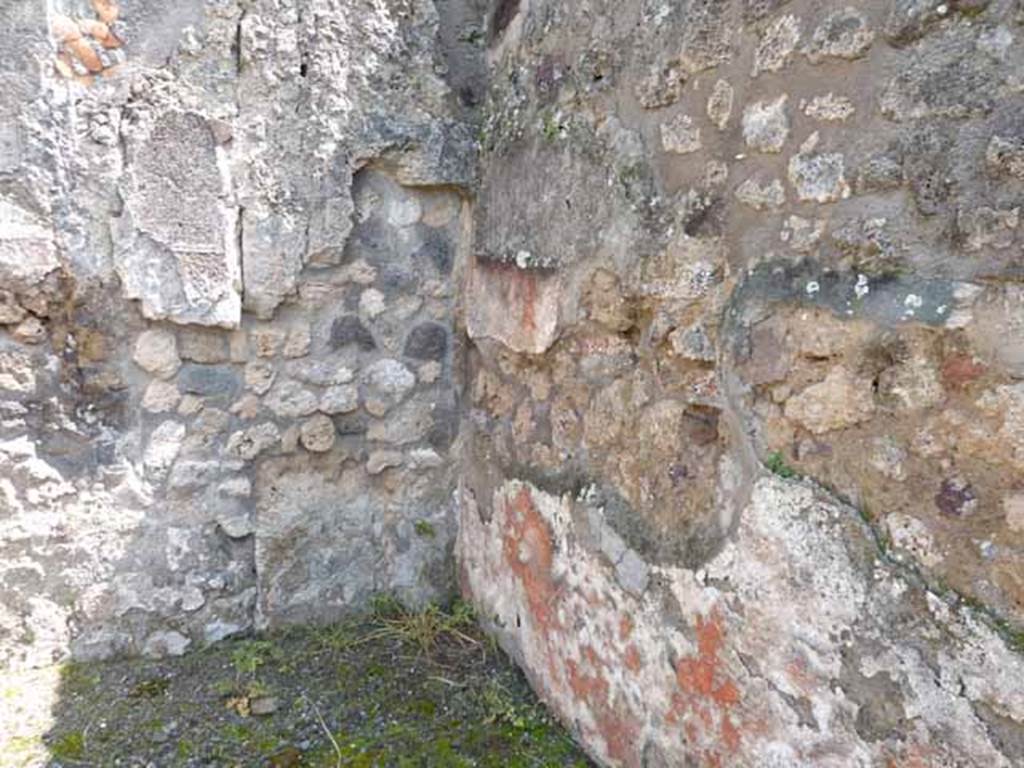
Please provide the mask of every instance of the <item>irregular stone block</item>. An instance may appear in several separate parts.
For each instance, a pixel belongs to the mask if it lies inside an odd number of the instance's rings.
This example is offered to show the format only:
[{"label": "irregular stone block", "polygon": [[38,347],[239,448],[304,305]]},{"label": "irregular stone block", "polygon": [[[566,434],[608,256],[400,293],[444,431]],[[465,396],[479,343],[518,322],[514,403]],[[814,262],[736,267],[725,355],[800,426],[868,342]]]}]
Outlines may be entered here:
[{"label": "irregular stone block", "polygon": [[178,333],[179,354],[184,359],[195,363],[212,364],[228,362],[229,357],[228,344],[229,340],[227,334],[215,331],[196,329],[184,329]]},{"label": "irregular stone block", "polygon": [[415,375],[399,362],[391,359],[382,359],[365,368],[362,377],[364,392],[364,408],[374,416],[381,417],[393,407],[404,401],[416,384]]},{"label": "irregular stone block", "polygon": [[133,359],[136,364],[144,370],[162,379],[168,379],[175,375],[182,364],[177,349],[177,339],[173,333],[164,329],[152,329],[142,333],[136,341]]},{"label": "irregular stone block", "polygon": [[797,18],[791,15],[784,15],[769,24],[765,29],[755,50],[753,69],[751,75],[756,77],[763,72],[778,72],[787,64],[799,41],[800,35],[800,27]]},{"label": "irregular stone block", "polygon": [[406,338],[403,355],[418,360],[424,360],[443,361],[447,356],[449,340],[448,332],[445,327],[437,323],[427,322],[415,326]]},{"label": "irregular stone block", "polygon": [[849,7],[832,13],[815,29],[810,42],[803,51],[812,63],[819,63],[830,58],[851,60],[864,57],[874,41],[875,34],[864,14],[855,8]]},{"label": "irregular stone block", "polygon": [[230,367],[192,364],[187,364],[181,370],[178,378],[180,390],[184,393],[197,395],[208,398],[215,397],[221,399],[232,400],[239,394],[242,384],[236,371]]},{"label": "irregular stone block", "polygon": [[287,419],[293,419],[311,414],[317,410],[318,398],[314,393],[297,382],[288,380],[281,380],[274,386],[264,400],[264,404],[277,416]]},{"label": "irregular stone block", "polygon": [[851,191],[845,177],[845,161],[843,155],[838,153],[819,153],[813,152],[817,142],[817,134],[813,134],[801,148],[800,152],[791,158],[788,166],[789,180],[796,190],[799,200],[828,203],[848,197]]},{"label": "irregular stone block", "polygon": [[332,323],[329,341],[332,348],[339,349],[352,345],[363,351],[371,351],[376,348],[376,343],[371,333],[356,315],[343,315]]},{"label": "irregular stone block", "polygon": [[734,102],[734,89],[726,80],[718,80],[713,87],[706,105],[707,116],[720,131],[725,129],[731,116]]},{"label": "irregular stone block", "polygon": [[857,380],[844,368],[832,368],[822,382],[812,385],[799,394],[789,399],[786,404],[786,416],[799,422],[813,433],[819,434],[847,427],[871,418],[875,410],[871,381]]},{"label": "irregular stone block", "polygon": [[333,422],[329,417],[322,414],[318,414],[303,423],[300,429],[300,441],[307,450],[318,453],[329,451],[334,445],[336,437],[336,430]]},{"label": "irregular stone block", "polygon": [[559,282],[556,275],[530,270],[522,270],[512,265],[494,264],[475,260],[471,266],[467,286],[467,331],[471,339],[491,338],[518,352],[540,354],[549,348],[557,338],[559,311]]},{"label": "irregular stone block", "polygon": [[745,108],[743,116],[743,135],[747,146],[756,151],[767,153],[780,153],[789,135],[789,121],[785,107],[788,96],[783,95],[771,102],[758,101]]},{"label": "irregular stone block", "polygon": [[327,414],[344,414],[356,411],[359,406],[359,393],[357,387],[353,385],[339,385],[326,389],[322,396],[319,405],[319,410]]},{"label": "irregular stone block", "polygon": [[0,277],[3,281],[3,288],[10,290],[22,290],[41,283],[48,275],[60,267],[52,227],[44,220],[10,201],[0,198]]},{"label": "irregular stone block", "polygon": [[778,209],[785,203],[785,194],[781,183],[778,179],[774,179],[769,183],[763,185],[753,179],[747,179],[738,186],[735,193],[737,199],[745,205],[755,210]]},{"label": "irregular stone block", "polygon": [[168,112],[159,116],[150,131],[129,141],[129,182],[124,192],[126,202],[125,213],[116,226],[116,266],[127,298],[140,299],[143,313],[148,318],[231,328],[239,326],[241,307],[241,272],[237,232],[237,211],[228,196],[230,185],[217,142],[204,116],[190,112]]},{"label": "irregular stone block", "polygon": [[661,126],[661,132],[662,148],[667,152],[675,154],[687,154],[699,151],[702,147],[700,136],[700,129],[694,123],[693,119],[686,115],[678,115],[674,120]]},{"label": "irregular stone block", "polygon": [[289,466],[286,460],[271,460],[260,465],[256,482],[256,522],[255,541],[257,572],[260,584],[257,622],[262,626],[276,626],[296,622],[330,622],[368,601],[375,588],[376,576],[380,570],[381,552],[368,521],[372,515],[371,501],[363,488],[354,486],[353,478],[346,478],[340,483],[326,478],[322,472],[298,466]]}]

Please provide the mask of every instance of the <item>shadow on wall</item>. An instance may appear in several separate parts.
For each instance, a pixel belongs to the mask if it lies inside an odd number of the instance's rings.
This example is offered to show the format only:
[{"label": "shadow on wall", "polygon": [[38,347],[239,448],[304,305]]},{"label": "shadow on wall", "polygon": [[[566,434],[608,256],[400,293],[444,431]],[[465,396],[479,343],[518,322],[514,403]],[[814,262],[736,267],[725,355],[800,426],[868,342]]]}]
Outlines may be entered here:
[{"label": "shadow on wall", "polygon": [[520,4],[520,0],[497,0],[494,8],[491,14],[489,26],[490,39],[493,42],[497,40],[507,28],[519,11]]}]

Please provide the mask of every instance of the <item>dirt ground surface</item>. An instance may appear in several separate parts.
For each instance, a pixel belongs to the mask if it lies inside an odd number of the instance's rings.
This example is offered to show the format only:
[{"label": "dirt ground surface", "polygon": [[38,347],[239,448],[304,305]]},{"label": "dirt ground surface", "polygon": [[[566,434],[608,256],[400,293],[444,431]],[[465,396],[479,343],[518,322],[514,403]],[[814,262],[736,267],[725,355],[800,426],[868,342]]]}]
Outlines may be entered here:
[{"label": "dirt ground surface", "polygon": [[413,613],[382,600],[371,613],[331,627],[298,629],[223,642],[179,658],[68,665],[0,677],[0,764],[3,768],[105,766],[240,766],[269,766],[273,768],[355,766],[590,766],[589,762],[535,698],[517,668],[477,630],[470,612],[464,606]]}]

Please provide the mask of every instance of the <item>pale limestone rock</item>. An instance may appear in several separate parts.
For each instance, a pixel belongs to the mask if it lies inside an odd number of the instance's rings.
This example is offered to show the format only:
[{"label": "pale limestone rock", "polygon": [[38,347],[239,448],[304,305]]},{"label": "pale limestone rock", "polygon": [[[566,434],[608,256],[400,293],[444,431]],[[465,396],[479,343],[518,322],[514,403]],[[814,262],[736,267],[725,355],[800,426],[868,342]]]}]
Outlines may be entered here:
[{"label": "pale limestone rock", "polygon": [[795,189],[800,200],[821,203],[830,203],[849,197],[851,191],[844,174],[844,156],[838,153],[818,153],[814,151],[818,141],[818,135],[816,132],[805,142],[800,151],[791,158],[788,165],[789,180]]},{"label": "pale limestone rock", "polygon": [[715,160],[710,160],[705,167],[705,175],[704,173],[705,184],[709,187],[715,187],[723,185],[728,179],[729,175],[729,167],[726,163]]},{"label": "pale limestone rock", "polygon": [[920,562],[929,567],[934,567],[940,564],[944,558],[936,549],[934,540],[925,524],[921,521],[908,515],[900,513],[894,513],[886,516],[885,524],[894,546],[911,554]]},{"label": "pale limestone rock", "polygon": [[996,178],[1007,176],[1018,179],[1024,179],[1024,142],[1018,138],[995,135],[990,140],[986,149],[985,160],[988,173]]},{"label": "pale limestone rock", "polygon": [[11,292],[6,290],[0,289],[0,325],[10,325],[19,323],[27,316],[27,311],[22,307],[18,303],[17,297]]},{"label": "pale limestone rock", "polygon": [[225,448],[225,453],[230,456],[235,456],[246,461],[251,461],[264,452],[274,447],[280,439],[280,431],[275,424],[268,422],[244,430],[238,431],[229,436]]},{"label": "pale limestone rock", "polygon": [[164,478],[178,455],[186,434],[186,426],[176,421],[164,421],[155,428],[148,441],[144,457],[144,462],[147,472],[159,480]]},{"label": "pale limestone rock", "polygon": [[226,535],[233,539],[241,539],[251,535],[255,529],[250,513],[242,512],[235,512],[237,513],[223,515],[218,517],[216,522]]},{"label": "pale limestone rock", "polygon": [[813,119],[821,121],[843,122],[850,118],[855,112],[855,106],[849,98],[837,95],[830,93],[812,98],[809,102],[803,105],[803,113]]},{"label": "pale limestone rock", "polygon": [[378,475],[390,468],[401,467],[404,461],[404,457],[402,453],[397,451],[383,450],[378,450],[371,453],[368,459],[366,467],[369,475]]},{"label": "pale limestone rock", "polygon": [[309,415],[317,410],[318,400],[316,394],[299,383],[291,380],[278,381],[264,399],[264,405],[278,417],[284,419],[293,419]]},{"label": "pale limestone rock", "polygon": [[415,386],[416,382],[415,375],[401,363],[396,360],[385,358],[370,365],[363,372],[362,378],[364,389],[364,406],[368,412],[375,416],[382,416],[405,399]]},{"label": "pale limestone rock", "polygon": [[283,349],[283,355],[287,358],[296,358],[303,357],[309,354],[312,340],[311,332],[311,328],[308,322],[294,327],[289,330]]},{"label": "pale limestone rock", "polygon": [[871,382],[855,378],[851,373],[841,366],[833,367],[822,382],[811,385],[787,401],[785,407],[785,417],[797,422],[816,435],[854,425],[872,417],[875,411]]},{"label": "pale limestone rock", "polygon": [[416,442],[425,438],[433,425],[433,409],[430,403],[415,399],[410,399],[390,412],[387,419],[374,419],[369,425],[366,434],[367,440],[399,445],[405,445]]},{"label": "pale limestone rock", "polygon": [[327,416],[323,414],[317,414],[302,423],[300,430],[300,443],[309,451],[319,453],[329,451],[334,445],[336,438],[336,431],[333,421]]},{"label": "pale limestone rock", "polygon": [[360,258],[345,266],[343,276],[345,281],[364,286],[369,286],[373,284],[377,278],[377,269],[370,264],[364,259]]},{"label": "pale limestone rock", "polygon": [[266,358],[277,356],[281,349],[286,337],[286,331],[279,328],[271,327],[262,327],[254,329],[250,332],[250,338],[255,348],[256,356]]},{"label": "pale limestone rock", "polygon": [[719,130],[724,130],[728,123],[732,113],[734,98],[734,89],[726,80],[717,80],[707,101],[706,109],[708,117]]},{"label": "pale limestone rock", "polygon": [[141,653],[148,658],[157,659],[168,657],[174,657],[183,655],[191,644],[191,640],[180,633],[175,631],[158,631],[149,636],[145,642]]},{"label": "pale limestone rock", "polygon": [[785,204],[785,193],[781,183],[777,178],[763,185],[754,179],[747,179],[738,186],[735,193],[738,200],[745,205],[755,210],[777,209]]},{"label": "pale limestone rock", "polygon": [[439,379],[443,370],[441,363],[434,361],[430,361],[420,365],[417,370],[417,377],[421,383],[428,384],[433,384]]},{"label": "pale limestone rock", "polygon": [[697,151],[702,148],[699,128],[691,117],[681,113],[669,122],[662,124],[661,129],[661,135],[662,147],[666,152],[674,154],[689,154]]},{"label": "pale limestone rock", "polygon": [[352,368],[337,359],[316,357],[305,360],[288,362],[285,371],[292,378],[319,387],[329,387],[341,384],[347,384],[353,381],[355,377]]},{"label": "pale limestone rock", "polygon": [[5,289],[15,285],[28,286],[39,284],[51,273],[59,268],[60,264],[57,254],[52,226],[42,217],[4,198],[0,198],[0,278]]},{"label": "pale limestone rock", "polygon": [[243,498],[250,497],[252,493],[252,484],[248,477],[243,476],[239,476],[223,481],[219,487],[219,492],[225,496]]},{"label": "pale limestone rock", "polygon": [[784,94],[773,101],[757,101],[745,108],[742,119],[743,136],[747,146],[754,151],[765,153],[777,153],[781,152],[788,138],[790,129],[788,116],[785,107],[788,97]]},{"label": "pale limestone rock", "polygon": [[276,370],[272,364],[266,361],[258,360],[249,362],[246,366],[244,372],[244,379],[247,388],[257,395],[264,395],[269,391],[275,380],[277,375]]},{"label": "pale limestone rock", "polygon": [[432,449],[428,448],[410,450],[408,457],[408,463],[414,469],[433,469],[445,466],[445,459]]},{"label": "pale limestone rock", "polygon": [[788,63],[799,41],[800,35],[800,27],[797,18],[791,15],[784,15],[770,23],[762,33],[760,40],[755,50],[752,76],[756,77],[763,72],[778,72]]},{"label": "pale limestone rock", "polygon": [[353,385],[339,385],[328,388],[324,391],[320,399],[319,410],[326,414],[342,414],[351,413],[357,410],[359,406],[359,395],[357,387]]},{"label": "pale limestone rock", "polygon": [[233,414],[244,420],[250,420],[256,417],[262,407],[259,398],[254,394],[246,394],[239,400],[232,404],[230,411]]},{"label": "pale limestone rock", "polygon": [[133,360],[142,369],[161,379],[169,379],[177,372],[181,365],[181,361],[177,349],[177,339],[173,333],[164,329],[150,329],[142,333],[136,341]]},{"label": "pale limestone rock", "polygon": [[360,296],[360,300],[359,305],[360,315],[370,319],[374,319],[380,316],[387,308],[385,297],[380,291],[374,288],[367,288]]},{"label": "pale limestone rock", "polygon": [[940,381],[939,372],[924,355],[915,355],[904,363],[888,368],[879,375],[878,389],[880,394],[896,402],[902,408],[908,410],[926,409],[940,404],[945,398],[946,393]]},{"label": "pale limestone rock", "polygon": [[40,320],[33,316],[29,316],[18,324],[11,332],[12,338],[25,344],[38,344],[44,342],[47,334],[46,328]]},{"label": "pale limestone rock", "polygon": [[825,233],[826,224],[825,220],[809,220],[799,216],[791,215],[786,220],[780,236],[783,242],[788,243],[791,249],[799,253],[806,253],[811,251],[818,245]]},{"label": "pale limestone rock", "polygon": [[201,397],[190,394],[185,394],[181,399],[178,409],[179,414],[185,416],[194,416],[202,411],[204,407],[204,403]]},{"label": "pale limestone rock", "polygon": [[907,452],[891,438],[875,438],[872,442],[868,461],[872,467],[887,478],[900,482],[904,481],[907,476],[905,465],[907,457]]},{"label": "pale limestone rock", "polygon": [[162,413],[173,411],[178,405],[181,399],[180,391],[174,383],[154,379],[148,386],[143,396],[142,403],[142,409],[152,413]]},{"label": "pale limestone rock", "polygon": [[990,248],[1002,250],[1014,245],[1016,232],[1020,222],[1020,208],[1004,210],[994,209],[988,206],[981,206],[970,210],[960,209],[957,214],[957,228],[964,243],[965,250],[975,252]]}]

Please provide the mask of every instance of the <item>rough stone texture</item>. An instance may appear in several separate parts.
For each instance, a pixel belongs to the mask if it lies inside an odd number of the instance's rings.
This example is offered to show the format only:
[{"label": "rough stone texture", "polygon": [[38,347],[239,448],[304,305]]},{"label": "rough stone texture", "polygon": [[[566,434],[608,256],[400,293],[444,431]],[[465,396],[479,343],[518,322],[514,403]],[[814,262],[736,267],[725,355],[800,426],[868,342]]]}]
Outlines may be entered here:
[{"label": "rough stone texture", "polygon": [[465,297],[469,335],[458,541],[461,584],[499,639],[601,764],[617,766],[1010,766],[1024,763],[1024,686],[1020,678],[1024,612],[1022,324],[1020,210],[1022,169],[1019,3],[737,1],[701,3],[530,1],[492,47],[474,251]]},{"label": "rough stone texture", "polygon": [[256,626],[335,619],[385,590],[415,603],[451,595],[455,545],[461,590],[553,707],[600,763],[613,766],[1011,766],[1024,764],[1024,302],[1020,210],[1024,202],[1022,5],[1014,1],[621,0],[482,2],[474,0],[184,0],[172,4],[15,0],[0,7],[5,56],[0,136],[0,662],[19,666],[122,654],[172,655]]},{"label": "rough stone texture", "polygon": [[[184,0],[172,3],[84,0],[11,0],[0,7],[0,38],[4,45],[0,129],[0,665],[24,666],[118,654],[172,655],[254,627],[296,620],[328,620],[360,607],[373,592],[394,591],[412,604],[446,597],[454,590],[450,555],[454,540],[452,418],[455,408],[454,290],[467,246],[463,207],[473,181],[475,118],[459,90],[482,87],[482,49],[466,43],[483,13],[471,3],[238,0]],[[370,436],[371,421],[403,457],[384,476],[366,474],[368,456],[386,445]],[[374,421],[369,410],[384,397],[412,410]],[[383,363],[401,368],[401,387],[374,374]],[[429,360],[438,368],[429,382],[408,369]],[[457,48],[460,74],[446,82],[445,63]],[[430,539],[414,534],[421,519],[437,533]],[[404,460],[427,451],[435,461]],[[361,396],[364,380],[380,386]]]}]

